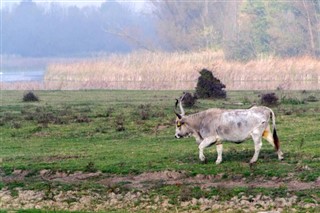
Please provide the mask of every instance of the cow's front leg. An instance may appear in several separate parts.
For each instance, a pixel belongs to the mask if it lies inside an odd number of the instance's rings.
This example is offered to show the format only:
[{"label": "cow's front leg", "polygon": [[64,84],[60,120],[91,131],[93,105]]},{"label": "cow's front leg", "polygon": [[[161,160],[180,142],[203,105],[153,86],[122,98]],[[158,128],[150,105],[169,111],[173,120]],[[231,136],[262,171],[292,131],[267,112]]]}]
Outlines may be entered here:
[{"label": "cow's front leg", "polygon": [[220,164],[222,161],[222,159],[223,145],[220,143],[216,145],[217,154],[218,156],[217,157],[216,164]]},{"label": "cow's front leg", "polygon": [[201,161],[205,161],[205,157],[203,152],[205,148],[210,146],[211,145],[215,142],[216,142],[216,138],[214,137],[208,137],[210,138],[206,138],[200,143],[199,148],[199,158]]},{"label": "cow's front leg", "polygon": [[256,134],[257,135],[252,135],[253,140],[254,142],[255,152],[251,160],[250,159],[250,164],[251,164],[255,163],[258,159],[259,154],[262,146],[262,139],[260,135]]}]

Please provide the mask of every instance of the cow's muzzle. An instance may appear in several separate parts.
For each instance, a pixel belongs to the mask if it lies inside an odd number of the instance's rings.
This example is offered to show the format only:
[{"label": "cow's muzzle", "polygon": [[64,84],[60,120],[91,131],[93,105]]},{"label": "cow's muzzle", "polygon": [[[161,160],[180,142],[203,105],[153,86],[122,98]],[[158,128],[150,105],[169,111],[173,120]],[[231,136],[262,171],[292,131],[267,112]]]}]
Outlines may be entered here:
[{"label": "cow's muzzle", "polygon": [[182,138],[183,137],[179,134],[175,134],[175,138],[180,139],[178,138]]}]

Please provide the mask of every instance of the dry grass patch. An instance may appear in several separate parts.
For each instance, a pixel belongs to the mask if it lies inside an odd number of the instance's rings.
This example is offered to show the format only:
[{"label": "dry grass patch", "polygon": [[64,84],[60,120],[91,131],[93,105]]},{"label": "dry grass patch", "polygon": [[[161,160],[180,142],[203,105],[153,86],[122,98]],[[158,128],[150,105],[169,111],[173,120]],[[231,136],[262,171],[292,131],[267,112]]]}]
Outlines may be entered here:
[{"label": "dry grass patch", "polygon": [[304,89],[313,90],[320,89],[320,61],[309,57],[293,58],[283,59],[272,57],[268,57],[251,61],[246,63],[226,61],[222,52],[204,52],[182,53],[152,53],[140,52],[127,55],[113,55],[104,59],[98,59],[95,61],[81,62],[70,64],[51,64],[45,77],[45,84],[64,89],[97,88],[122,89],[186,89],[194,89],[201,69],[206,68],[213,70],[215,75],[225,84],[229,90],[233,90],[289,89]]},{"label": "dry grass patch", "polygon": [[214,76],[220,79],[222,83],[226,85],[226,90],[273,90],[277,89],[292,90],[320,90],[320,60],[308,56],[304,57],[283,59],[270,56],[246,62],[226,61],[222,51],[215,52],[205,51],[201,52],[177,52],[171,53],[157,52],[153,53],[147,52],[137,52],[125,55],[120,55],[114,54],[104,58],[91,59],[74,62],[64,63],[52,63],[47,68],[43,83],[1,83],[1,89],[61,89],[65,90],[82,89],[118,89],[151,90],[193,90],[196,85],[200,70],[206,68],[213,71]]}]

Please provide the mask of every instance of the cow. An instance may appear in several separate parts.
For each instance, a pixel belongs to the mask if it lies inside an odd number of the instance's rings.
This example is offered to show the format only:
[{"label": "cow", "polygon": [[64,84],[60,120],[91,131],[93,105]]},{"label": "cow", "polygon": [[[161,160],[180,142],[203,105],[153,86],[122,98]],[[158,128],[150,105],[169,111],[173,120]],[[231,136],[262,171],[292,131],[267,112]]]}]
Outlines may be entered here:
[{"label": "cow", "polygon": [[[259,153],[262,146],[262,138],[266,139],[276,150],[279,160],[283,160],[283,154],[280,148],[280,143],[277,135],[275,121],[275,114],[270,108],[263,106],[254,106],[248,109],[237,109],[233,110],[214,108],[209,109],[204,111],[189,115],[186,115],[182,105],[182,98],[176,100],[175,108],[174,111],[176,115],[176,123],[175,138],[182,138],[191,135],[195,138],[199,149],[199,158],[202,162],[206,162],[206,159],[204,155],[204,149],[214,144],[216,145],[217,153],[217,157],[216,164],[220,164],[222,161],[222,156],[223,148],[222,141],[228,141],[238,143],[242,142],[251,136],[253,140],[255,151],[253,156],[250,161],[250,165],[254,163],[258,160]],[[270,116],[272,119],[272,124],[273,132],[271,135],[270,124],[269,126]],[[176,111],[178,103],[181,112],[180,114]]]}]

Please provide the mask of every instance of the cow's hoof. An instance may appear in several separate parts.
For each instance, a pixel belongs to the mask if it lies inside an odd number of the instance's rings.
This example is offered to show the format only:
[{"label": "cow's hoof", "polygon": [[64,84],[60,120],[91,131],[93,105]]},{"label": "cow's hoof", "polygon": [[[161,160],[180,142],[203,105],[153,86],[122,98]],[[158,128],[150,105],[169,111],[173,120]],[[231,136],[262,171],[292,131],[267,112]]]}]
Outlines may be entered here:
[{"label": "cow's hoof", "polygon": [[222,161],[220,160],[219,162],[218,159],[215,163],[217,164],[215,165],[219,165]]},{"label": "cow's hoof", "polygon": [[250,161],[249,164],[252,165],[256,164],[256,161]]},{"label": "cow's hoof", "polygon": [[255,162],[250,162],[249,165],[250,169],[253,169],[256,164],[256,160]]},{"label": "cow's hoof", "polygon": [[201,164],[207,164],[208,163],[207,159],[203,159],[205,160],[201,160]]},{"label": "cow's hoof", "polygon": [[199,155],[200,162],[201,161],[205,161],[206,159],[204,155]]},{"label": "cow's hoof", "polygon": [[258,161],[257,160],[251,159],[250,162],[250,164],[254,164]]}]

